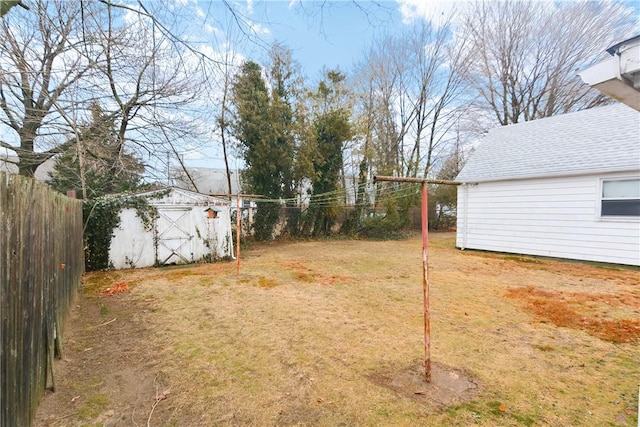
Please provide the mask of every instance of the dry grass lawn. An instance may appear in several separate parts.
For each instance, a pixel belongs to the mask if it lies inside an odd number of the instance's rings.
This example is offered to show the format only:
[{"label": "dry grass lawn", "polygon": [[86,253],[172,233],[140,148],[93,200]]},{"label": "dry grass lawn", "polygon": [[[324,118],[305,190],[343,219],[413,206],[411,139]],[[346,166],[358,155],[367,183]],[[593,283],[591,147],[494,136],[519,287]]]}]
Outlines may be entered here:
[{"label": "dry grass lawn", "polygon": [[[439,375],[469,381],[459,390],[420,383],[423,356],[421,257],[420,238],[386,242],[341,240],[262,245],[244,251],[240,276],[236,276],[235,263],[230,263],[86,274],[83,292],[66,328],[64,359],[56,365],[57,391],[46,395],[40,407],[36,425],[208,426],[225,425],[391,426],[510,425],[577,426],[636,425],[640,376],[640,283],[637,269],[455,250],[452,234],[432,234],[430,257],[432,360]],[[128,292],[99,297],[109,286]]]}]

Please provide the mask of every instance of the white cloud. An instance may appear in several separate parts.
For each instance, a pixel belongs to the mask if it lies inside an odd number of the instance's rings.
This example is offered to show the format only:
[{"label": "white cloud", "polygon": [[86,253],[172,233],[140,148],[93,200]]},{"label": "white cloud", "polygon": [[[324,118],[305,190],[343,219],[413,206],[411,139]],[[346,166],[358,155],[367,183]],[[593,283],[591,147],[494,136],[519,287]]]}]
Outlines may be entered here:
[{"label": "white cloud", "polygon": [[423,19],[428,21],[437,26],[441,25],[445,22],[460,9],[460,7],[466,0],[450,0],[446,1],[426,0],[396,0],[399,6],[399,10],[402,16],[403,23],[408,25],[413,23],[414,21]]},{"label": "white cloud", "polygon": [[267,35],[271,34],[271,30],[267,27],[261,24],[254,22],[247,22],[251,29],[255,34],[260,34]]},{"label": "white cloud", "polygon": [[[126,23],[130,25],[139,23],[140,19],[140,12],[142,11],[136,10],[127,10],[125,13],[123,18],[125,23]],[[132,6],[133,9],[136,6]]]},{"label": "white cloud", "polygon": [[250,16],[252,14],[254,10],[253,7],[253,0],[247,0],[247,12]]},{"label": "white cloud", "polygon": [[200,160],[205,158],[205,154],[201,151],[203,147],[194,145],[193,143],[187,143],[182,150],[185,150],[181,153],[184,160]]}]

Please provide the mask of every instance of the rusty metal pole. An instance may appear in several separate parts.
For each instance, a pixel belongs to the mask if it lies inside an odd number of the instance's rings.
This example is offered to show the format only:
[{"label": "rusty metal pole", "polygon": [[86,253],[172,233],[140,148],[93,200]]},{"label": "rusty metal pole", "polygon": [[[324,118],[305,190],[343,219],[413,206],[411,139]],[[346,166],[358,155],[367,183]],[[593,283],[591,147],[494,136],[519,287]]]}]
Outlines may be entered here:
[{"label": "rusty metal pole", "polygon": [[241,223],[241,215],[242,213],[240,207],[240,197],[239,193],[236,197],[236,205],[237,209],[236,216],[236,247],[237,273],[237,277],[239,277],[240,267],[240,245]]},{"label": "rusty metal pole", "polygon": [[422,187],[421,204],[422,253],[423,265],[423,293],[424,315],[424,336],[425,358],[424,364],[425,372],[425,381],[431,382],[430,331],[429,285],[428,276],[428,196],[427,183],[446,185],[459,185],[463,183],[456,181],[406,177],[374,176],[374,182],[382,181],[393,182],[398,182],[421,183]]},{"label": "rusty metal pole", "polygon": [[431,383],[430,337],[430,320],[429,297],[428,262],[428,194],[426,181],[422,183],[421,208],[422,249],[423,271],[423,291],[424,313],[424,336],[425,358],[424,364],[425,372],[425,380]]}]

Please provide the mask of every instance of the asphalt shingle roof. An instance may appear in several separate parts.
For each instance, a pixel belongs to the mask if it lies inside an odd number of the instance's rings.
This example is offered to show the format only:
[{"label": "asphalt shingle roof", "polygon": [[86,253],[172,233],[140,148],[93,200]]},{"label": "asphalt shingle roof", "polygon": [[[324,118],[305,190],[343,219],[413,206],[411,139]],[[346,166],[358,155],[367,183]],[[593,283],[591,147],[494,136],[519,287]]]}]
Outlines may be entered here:
[{"label": "asphalt shingle roof", "polygon": [[640,170],[640,112],[622,104],[616,104],[492,129],[470,158],[456,179],[463,182],[476,182],[606,172]]}]

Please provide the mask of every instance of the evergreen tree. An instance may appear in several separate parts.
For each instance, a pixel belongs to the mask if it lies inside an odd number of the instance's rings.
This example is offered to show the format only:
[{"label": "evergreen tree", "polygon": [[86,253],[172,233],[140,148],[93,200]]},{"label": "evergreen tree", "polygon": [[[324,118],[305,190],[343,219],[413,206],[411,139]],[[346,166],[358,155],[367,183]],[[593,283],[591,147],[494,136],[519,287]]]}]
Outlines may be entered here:
[{"label": "evergreen tree", "polygon": [[296,69],[291,56],[291,52],[280,44],[274,44],[270,52],[271,67],[268,75],[271,88],[270,121],[270,127],[273,147],[278,156],[272,159],[275,163],[279,174],[278,181],[281,188],[281,197],[288,199],[294,197],[294,161],[296,145],[295,104],[301,82],[297,75]]},{"label": "evergreen tree", "polygon": [[274,45],[271,51],[271,66],[268,71],[269,86],[263,76],[262,69],[257,63],[250,61],[244,63],[232,86],[231,100],[235,108],[233,131],[246,165],[243,175],[243,191],[261,195],[271,199],[271,203],[261,203],[256,211],[253,226],[256,240],[268,240],[272,238],[274,229],[280,217],[280,204],[272,201],[292,198],[295,190],[294,163],[296,144],[295,102],[300,81],[288,50],[279,45]]},{"label": "evergreen tree", "polygon": [[[240,150],[246,163],[246,168],[243,172],[243,188],[245,192],[253,193],[262,195],[269,199],[277,199],[283,196],[282,185],[283,170],[279,160],[281,156],[275,143],[271,114],[269,93],[259,65],[253,61],[248,61],[243,64],[240,73],[236,76],[232,89],[232,101],[235,106],[234,134],[240,145]],[[279,217],[279,206],[272,203],[262,203],[256,212],[254,219],[254,233],[256,240],[268,240],[272,238],[274,227]]]},{"label": "evergreen tree", "polygon": [[134,190],[140,187],[144,166],[134,155],[124,152],[123,148],[118,141],[113,120],[105,114],[98,103],[94,102],[90,107],[91,115],[91,121],[79,128],[78,133],[77,143],[73,149],[62,154],[57,158],[48,184],[60,192],[66,192],[73,189],[82,199],[93,199],[102,195]]},{"label": "evergreen tree", "polygon": [[[314,138],[316,146],[315,155],[312,161],[315,172],[311,178],[313,194],[322,194],[337,191],[340,187],[343,165],[343,143],[351,138],[352,131],[350,121],[350,112],[342,103],[343,84],[346,78],[341,72],[329,71],[326,75],[326,80],[321,81],[315,96],[317,102],[316,115],[313,121]],[[339,207],[335,198],[332,202],[324,201],[313,203],[310,207],[310,216],[313,222],[313,236],[328,235],[336,221]]]}]

